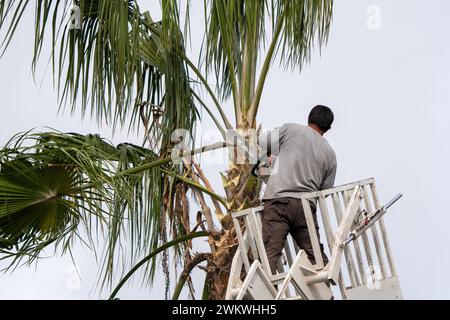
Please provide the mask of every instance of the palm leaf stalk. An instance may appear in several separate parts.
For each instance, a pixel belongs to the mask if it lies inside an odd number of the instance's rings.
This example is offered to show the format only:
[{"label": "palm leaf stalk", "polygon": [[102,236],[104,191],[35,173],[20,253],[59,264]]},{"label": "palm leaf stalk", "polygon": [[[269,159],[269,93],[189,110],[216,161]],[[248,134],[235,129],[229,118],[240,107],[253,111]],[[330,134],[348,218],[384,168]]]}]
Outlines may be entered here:
[{"label": "palm leaf stalk", "polygon": [[190,274],[195,267],[199,264],[208,259],[209,255],[208,253],[200,253],[202,254],[198,254],[188,262],[185,266],[183,271],[182,272],[175,288],[172,300],[178,300],[184,285],[188,279]]}]

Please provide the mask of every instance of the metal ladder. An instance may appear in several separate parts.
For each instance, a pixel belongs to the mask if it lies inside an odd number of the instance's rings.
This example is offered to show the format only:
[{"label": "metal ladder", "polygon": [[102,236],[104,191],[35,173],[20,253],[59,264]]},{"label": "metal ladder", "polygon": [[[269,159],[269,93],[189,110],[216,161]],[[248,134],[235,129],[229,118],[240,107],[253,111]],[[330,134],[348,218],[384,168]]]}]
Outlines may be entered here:
[{"label": "metal ladder", "polygon": [[[234,224],[239,245],[232,262],[228,286],[225,299],[230,300],[252,299],[259,300],[298,299],[330,299],[334,296],[328,284],[337,285],[341,299],[402,299],[402,294],[384,222],[383,215],[390,206],[400,198],[401,193],[383,207],[379,200],[374,179],[370,178],[330,189],[302,195],[301,200],[313,249],[316,264],[312,265],[304,251],[299,249],[289,235],[283,251],[284,259],[280,259],[277,273],[272,275],[262,237],[261,215],[263,207],[249,208],[232,214]],[[309,201],[313,201],[317,204],[317,219],[321,230],[325,235],[325,242],[329,250],[329,263],[325,266],[322,257]]]}]

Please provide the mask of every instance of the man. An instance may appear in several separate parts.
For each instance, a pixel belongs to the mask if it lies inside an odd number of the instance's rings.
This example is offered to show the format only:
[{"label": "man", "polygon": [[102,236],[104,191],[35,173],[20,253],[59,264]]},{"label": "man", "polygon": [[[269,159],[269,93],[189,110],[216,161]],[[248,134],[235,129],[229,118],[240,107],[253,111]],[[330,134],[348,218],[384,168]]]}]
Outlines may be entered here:
[{"label": "man", "polygon": [[[335,152],[323,136],[331,127],[334,119],[333,112],[327,106],[317,105],[311,111],[308,118],[308,126],[292,123],[284,124],[278,131],[279,148],[274,153],[276,141],[271,141],[277,132],[272,131],[266,136],[260,135],[259,144],[262,149],[277,156],[274,166],[276,169],[270,177],[263,197],[264,205],[262,220],[263,238],[272,274],[276,274],[277,266],[288,232],[292,235],[298,246],[306,252],[312,264],[316,263],[300,198],[302,193],[332,188],[334,184],[337,166]],[[316,203],[310,203],[315,223],[317,236],[319,239],[319,230],[316,214]],[[320,244],[324,265],[329,262],[324,252],[322,243]]]}]

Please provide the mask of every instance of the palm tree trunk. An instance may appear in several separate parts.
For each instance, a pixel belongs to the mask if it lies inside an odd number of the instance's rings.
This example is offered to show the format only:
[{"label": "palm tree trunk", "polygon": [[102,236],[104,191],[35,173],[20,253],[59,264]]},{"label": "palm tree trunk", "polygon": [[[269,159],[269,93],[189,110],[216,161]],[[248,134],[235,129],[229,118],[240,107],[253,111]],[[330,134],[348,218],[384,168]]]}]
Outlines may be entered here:
[{"label": "palm tree trunk", "polygon": [[209,299],[216,300],[220,300],[224,299],[226,292],[232,260],[237,248],[237,243],[236,234],[231,216],[232,212],[239,211],[251,207],[258,206],[260,203],[259,196],[261,183],[251,174],[252,164],[238,164],[231,162],[227,172],[222,176],[229,210],[228,214],[222,221],[222,229],[220,233],[210,236],[210,240],[216,248],[208,262],[207,269],[208,274],[207,276],[210,294]]}]

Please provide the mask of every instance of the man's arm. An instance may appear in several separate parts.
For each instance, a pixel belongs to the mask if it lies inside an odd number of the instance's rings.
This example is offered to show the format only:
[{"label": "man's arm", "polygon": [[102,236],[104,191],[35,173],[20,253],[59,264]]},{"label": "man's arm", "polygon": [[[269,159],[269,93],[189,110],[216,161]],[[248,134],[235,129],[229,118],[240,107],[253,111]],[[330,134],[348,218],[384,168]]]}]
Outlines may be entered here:
[{"label": "man's arm", "polygon": [[323,190],[333,188],[335,181],[336,174],[337,168],[337,163],[335,158],[334,156],[334,161],[332,164],[326,172],[321,185],[320,190]]},{"label": "man's arm", "polygon": [[257,142],[262,151],[260,158],[266,155],[270,155],[277,156],[279,152],[279,149],[284,140],[287,131],[290,124],[285,124],[280,127],[278,127],[272,130],[263,132],[258,136]]}]

